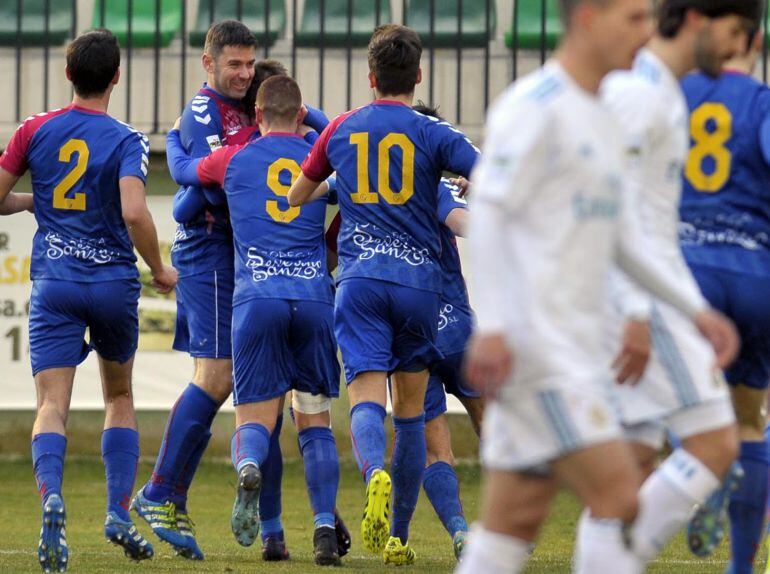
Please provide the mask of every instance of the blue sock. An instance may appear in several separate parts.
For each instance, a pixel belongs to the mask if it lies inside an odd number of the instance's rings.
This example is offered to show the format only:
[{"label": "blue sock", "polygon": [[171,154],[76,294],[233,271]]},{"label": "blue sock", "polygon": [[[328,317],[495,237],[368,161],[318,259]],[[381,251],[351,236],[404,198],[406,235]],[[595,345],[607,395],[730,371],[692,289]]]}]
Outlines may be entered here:
[{"label": "blue sock", "polygon": [[182,471],[179,480],[176,484],[170,497],[171,502],[175,504],[177,508],[186,511],[186,506],[189,489],[203,455],[213,434],[208,430],[204,430],[204,433],[195,449],[190,456]]},{"label": "blue sock", "polygon": [[761,537],[764,520],[764,511],[767,503],[768,475],[768,458],[767,443],[763,442],[741,442],[740,462],[746,475],[739,487],[731,496],[729,510],[732,553],[731,565],[733,574],[751,574],[753,570],[753,562]]},{"label": "blue sock", "polygon": [[277,537],[283,540],[283,527],[281,521],[281,492],[283,468],[283,462],[280,444],[280,434],[282,429],[283,415],[278,416],[274,430],[271,435],[267,457],[260,467],[262,475],[262,487],[259,500],[259,512],[263,542],[267,537]]},{"label": "blue sock", "polygon": [[424,413],[414,418],[401,418],[393,417],[393,421],[395,433],[395,442],[391,466],[392,470],[393,494],[393,518],[391,524],[391,536],[398,537],[404,544],[408,541],[409,529],[409,524],[416,506],[422,481],[426,459],[426,447]]},{"label": "blue sock", "polygon": [[445,462],[439,461],[427,467],[424,472],[423,487],[437,515],[452,538],[459,531],[468,531],[468,526],[464,516],[459,496],[459,485],[457,476],[453,467]]},{"label": "blue sock", "polygon": [[373,471],[384,468],[384,460],[387,440],[384,425],[384,421],[386,414],[385,408],[377,403],[369,402],[365,402],[355,405],[350,412],[350,430],[354,456],[364,479],[367,484]]},{"label": "blue sock", "polygon": [[105,429],[102,434],[101,447],[107,482],[107,511],[116,513],[123,520],[130,521],[129,504],[135,482],[139,452],[139,433],[133,429],[116,427]]},{"label": "blue sock", "polygon": [[199,387],[190,383],[174,405],[169,416],[160,450],[151,479],[144,492],[147,498],[156,502],[164,502],[171,499],[175,487],[179,482],[185,469],[193,475],[197,467],[197,461],[194,468],[188,464],[201,439],[209,429],[219,407],[218,403]]},{"label": "blue sock", "polygon": [[254,464],[260,468],[267,457],[270,443],[270,434],[265,426],[257,423],[246,423],[237,428],[231,440],[231,459],[236,472],[240,472],[241,468],[247,464]]},{"label": "blue sock", "polygon": [[40,433],[33,437],[31,448],[34,472],[42,504],[46,502],[48,497],[52,494],[57,494],[61,497],[61,492],[63,476],[63,466],[66,449],[67,440],[65,436],[55,433]]},{"label": "blue sock", "polygon": [[339,483],[339,463],[335,440],[331,429],[326,427],[310,427],[299,432],[300,449],[303,456],[306,482],[311,505],[314,515],[314,529],[325,525],[334,529],[334,511]]}]

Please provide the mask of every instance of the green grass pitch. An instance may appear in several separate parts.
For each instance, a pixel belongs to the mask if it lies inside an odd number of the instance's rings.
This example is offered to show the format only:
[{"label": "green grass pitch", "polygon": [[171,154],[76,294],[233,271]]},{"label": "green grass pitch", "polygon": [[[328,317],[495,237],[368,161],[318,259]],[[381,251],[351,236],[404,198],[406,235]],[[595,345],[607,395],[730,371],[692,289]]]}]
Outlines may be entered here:
[{"label": "green grass pitch", "polygon": [[[283,519],[292,560],[288,563],[268,564],[261,561],[258,547],[242,548],[235,542],[229,529],[229,517],[234,493],[235,473],[225,460],[204,461],[191,490],[190,508],[206,558],[205,562],[190,562],[174,556],[170,548],[157,540],[143,521],[137,521],[140,530],[155,544],[155,559],[138,564],[129,562],[118,548],[108,544],[102,537],[105,491],[103,468],[98,458],[84,457],[66,461],[64,491],[68,512],[67,534],[71,553],[70,573],[154,572],[275,573],[323,572],[312,561],[312,521],[305,489],[301,462],[295,459],[287,461],[284,474]],[[0,462],[0,573],[40,572],[35,552],[39,530],[40,510],[29,460],[5,456]],[[571,497],[563,494],[558,498],[526,573],[569,573],[574,528],[580,509]],[[415,566],[403,568],[406,572],[435,574],[452,571],[454,563],[450,541],[426,498],[422,495],[412,526],[411,541],[419,557]],[[342,465],[339,507],[354,537],[352,552],[344,560],[344,572],[384,572],[393,570],[381,564],[378,557],[366,553],[358,542],[358,530],[364,490],[353,462],[346,458]],[[722,573],[727,555],[724,544],[714,559],[700,561],[689,555],[680,536],[648,571],[658,573]],[[466,513],[471,520],[478,512],[480,469],[474,464],[461,464],[458,470]],[[144,459],[139,468],[139,480],[145,480],[151,472],[151,462]]]}]

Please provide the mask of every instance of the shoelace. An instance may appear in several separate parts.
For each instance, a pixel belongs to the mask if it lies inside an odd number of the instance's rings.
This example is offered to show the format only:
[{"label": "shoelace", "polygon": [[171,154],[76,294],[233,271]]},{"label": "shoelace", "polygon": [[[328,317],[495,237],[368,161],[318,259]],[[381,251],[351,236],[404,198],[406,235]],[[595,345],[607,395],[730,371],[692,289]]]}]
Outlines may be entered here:
[{"label": "shoelace", "polygon": [[174,502],[169,501],[162,505],[153,505],[149,506],[150,511],[154,514],[156,519],[163,524],[171,528],[177,528],[176,508]]},{"label": "shoelace", "polygon": [[186,529],[190,532],[192,536],[195,536],[195,525],[194,523],[187,513],[181,512],[176,514],[177,527],[180,530]]}]

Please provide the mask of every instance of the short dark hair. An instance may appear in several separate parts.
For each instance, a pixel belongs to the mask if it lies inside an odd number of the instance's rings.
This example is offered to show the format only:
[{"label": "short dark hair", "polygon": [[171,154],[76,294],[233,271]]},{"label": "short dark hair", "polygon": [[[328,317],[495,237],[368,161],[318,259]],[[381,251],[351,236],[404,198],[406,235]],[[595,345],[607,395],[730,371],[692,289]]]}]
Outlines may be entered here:
[{"label": "short dark hair", "polygon": [[288,75],[277,75],[266,79],[261,85],[257,93],[257,107],[262,111],[265,118],[268,122],[283,121],[291,121],[296,117],[302,106],[302,94],[296,81]]},{"label": "short dark hair", "polygon": [[427,104],[421,100],[418,100],[416,105],[411,106],[413,110],[424,115],[434,117],[440,120],[444,121],[444,119],[439,113],[439,105],[432,106]]},{"label": "short dark hair", "polygon": [[280,61],[272,59],[264,59],[255,63],[255,74],[251,84],[245,95],[241,101],[242,107],[252,120],[255,115],[255,108],[257,93],[262,83],[269,77],[280,75],[287,76],[288,72],[284,65]]},{"label": "short dark hair", "polygon": [[368,60],[369,68],[376,78],[378,93],[385,95],[392,95],[411,94],[415,89],[422,51],[422,45],[418,34],[410,28],[395,24],[386,24],[376,28],[371,38],[368,49]]},{"label": "short dark hair", "polygon": [[232,46],[257,47],[257,40],[247,26],[240,22],[235,20],[225,20],[212,24],[207,33],[204,46],[204,52],[214,58],[218,57],[225,46]]},{"label": "short dark hair", "polygon": [[120,50],[117,38],[107,29],[96,29],[84,33],[73,40],[68,46],[66,52],[66,66],[70,80],[77,95],[86,98],[103,94],[108,88],[120,66]]},{"label": "short dark hair", "polygon": [[761,0],[658,0],[657,9],[658,33],[665,38],[672,38],[676,36],[684,24],[688,10],[694,10],[710,18],[717,18],[728,15],[737,15],[745,18],[751,22],[753,27],[759,28],[763,9]]}]

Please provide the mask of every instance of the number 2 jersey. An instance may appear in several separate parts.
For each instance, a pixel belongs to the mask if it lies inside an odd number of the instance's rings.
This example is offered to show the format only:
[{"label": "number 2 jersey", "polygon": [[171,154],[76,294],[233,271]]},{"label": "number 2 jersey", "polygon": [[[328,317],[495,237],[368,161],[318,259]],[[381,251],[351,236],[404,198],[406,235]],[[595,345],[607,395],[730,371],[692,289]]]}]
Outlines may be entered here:
[{"label": "number 2 jersey", "polygon": [[321,182],[336,170],[339,201],[342,220],[338,244],[339,254],[338,282],[354,277],[375,279],[438,293],[442,290],[439,260],[441,252],[436,191],[443,169],[468,177],[478,155],[478,149],[460,132],[447,123],[419,113],[398,101],[376,100],[367,105],[340,115],[326,128],[301,167],[308,179]]},{"label": "number 2 jersey", "polygon": [[770,88],[747,75],[735,72],[727,72],[715,79],[698,72],[683,79],[682,85],[691,114],[691,148],[683,179],[684,189],[680,210],[680,240],[688,262],[753,275],[770,276]]},{"label": "number 2 jersey", "polygon": [[132,176],[146,182],[148,164],[149,142],[143,134],[104,113],[72,106],[32,116],[19,126],[0,159],[0,167],[19,177],[29,169],[31,173],[35,212],[38,228],[33,241],[31,275],[32,280],[53,279],[86,282],[107,281],[138,277],[132,243],[123,220],[119,184],[120,178]]}]

